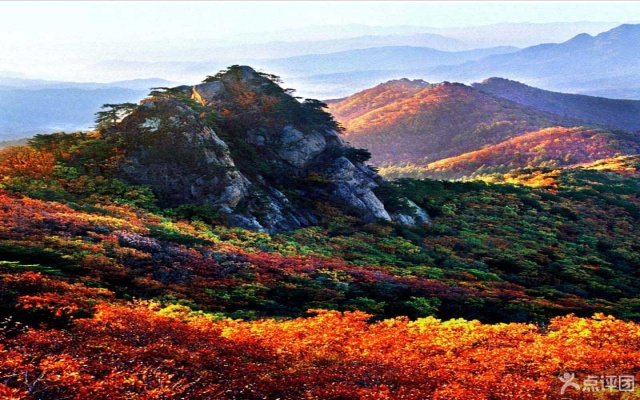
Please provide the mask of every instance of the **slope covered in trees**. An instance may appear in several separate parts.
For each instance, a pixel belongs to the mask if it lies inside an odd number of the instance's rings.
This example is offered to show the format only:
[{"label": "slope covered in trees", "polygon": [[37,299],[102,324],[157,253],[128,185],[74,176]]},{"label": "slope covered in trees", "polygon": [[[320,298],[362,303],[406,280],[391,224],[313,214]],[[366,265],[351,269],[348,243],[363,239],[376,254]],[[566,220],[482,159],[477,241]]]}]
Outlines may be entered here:
[{"label": "slope covered in trees", "polygon": [[449,180],[475,177],[495,173],[507,173],[515,169],[530,167],[547,167],[556,168],[591,162],[623,155],[640,153],[640,140],[638,136],[621,131],[614,131],[581,127],[567,128],[555,127],[525,134],[501,143],[457,156],[440,160],[424,165],[385,166],[378,170],[386,178],[414,177]]},{"label": "slope covered in trees", "polygon": [[[74,185],[46,172],[64,170],[64,163],[52,167],[44,152],[30,169],[18,169],[3,160],[0,218],[0,305],[1,393],[5,398],[123,397],[258,398],[451,398],[558,398],[564,372],[574,373],[577,385],[588,385],[590,375],[638,376],[639,326],[623,320],[640,320],[638,222],[640,216],[638,158],[617,158],[567,170],[529,170],[486,178],[489,184],[401,180],[380,189],[391,199],[403,194],[430,211],[434,223],[418,229],[385,223],[362,225],[334,208],[320,225],[277,236],[227,227],[201,207],[158,210],[145,188],[122,185],[106,189],[94,178],[79,176]],[[639,394],[614,385],[602,392],[606,398],[632,399]],[[80,184],[103,188],[90,193],[77,190]],[[486,322],[517,321],[509,324],[483,325],[476,318]]]},{"label": "slope covered in trees", "polygon": [[371,162],[384,177],[392,179],[402,177],[444,179],[457,179],[527,167],[564,167],[616,156],[638,154],[640,140],[636,134],[615,128],[622,127],[632,130],[640,126],[638,107],[633,101],[608,99],[549,92],[502,79],[493,78],[472,87],[454,83],[429,84],[423,81],[398,80],[385,83],[343,99],[329,101],[330,111],[346,127],[345,137],[351,144],[368,149],[372,153]]},{"label": "slope covered in trees", "polygon": [[[115,178],[91,173],[107,166],[88,162],[76,154],[58,159],[51,151],[66,151],[64,146],[30,147],[4,149],[0,156],[2,179],[2,222],[0,254],[4,260],[19,263],[14,271],[36,270],[114,291],[119,296],[180,301],[199,310],[240,317],[299,316],[308,308],[359,309],[387,318],[400,315],[478,318],[486,322],[538,320],[573,312],[586,316],[597,310],[627,317],[636,315],[633,300],[638,295],[637,220],[639,216],[637,158],[622,159],[624,174],[579,169],[524,172],[507,182],[538,182],[535,189],[503,184],[461,183],[403,180],[381,186],[375,191],[392,212],[401,212],[408,206],[403,197],[430,212],[434,224],[410,227],[383,221],[368,223],[324,202],[313,205],[324,215],[316,226],[274,235],[228,227],[225,215],[206,205],[193,204],[161,209],[149,187],[130,185]],[[79,137],[73,146],[100,155],[93,141]],[[88,173],[72,168],[82,161]],[[61,134],[52,140],[70,140]]]}]

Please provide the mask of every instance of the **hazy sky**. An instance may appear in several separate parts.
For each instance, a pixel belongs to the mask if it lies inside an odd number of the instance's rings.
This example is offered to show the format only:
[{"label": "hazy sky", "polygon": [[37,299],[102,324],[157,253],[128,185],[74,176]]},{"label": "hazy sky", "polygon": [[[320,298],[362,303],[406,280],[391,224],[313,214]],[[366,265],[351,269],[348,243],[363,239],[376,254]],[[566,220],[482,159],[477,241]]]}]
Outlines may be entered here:
[{"label": "hazy sky", "polygon": [[0,6],[0,70],[52,76],[57,68],[66,69],[137,52],[145,41],[160,44],[165,41],[175,47],[180,40],[207,39],[221,39],[216,43],[223,44],[245,38],[247,33],[280,31],[288,29],[327,25],[360,24],[380,26],[410,25],[435,27],[483,25],[505,22],[556,22],[599,21],[626,22],[640,15],[640,2],[589,1],[494,2],[346,1],[157,1],[70,1],[66,2],[44,1],[1,1]]},{"label": "hazy sky", "polygon": [[57,2],[53,1],[16,1],[0,3],[0,31],[4,34],[32,39],[47,35],[57,38],[101,38],[109,36],[119,38],[135,35],[144,38],[171,37],[178,35],[185,37],[222,36],[245,32],[271,31],[315,25],[341,24],[447,26],[483,25],[509,21],[521,22],[621,21],[640,15],[640,4],[636,2],[595,1],[591,2],[565,1],[512,2],[504,1],[485,2],[355,1],[105,1],[100,2],[80,1]]}]

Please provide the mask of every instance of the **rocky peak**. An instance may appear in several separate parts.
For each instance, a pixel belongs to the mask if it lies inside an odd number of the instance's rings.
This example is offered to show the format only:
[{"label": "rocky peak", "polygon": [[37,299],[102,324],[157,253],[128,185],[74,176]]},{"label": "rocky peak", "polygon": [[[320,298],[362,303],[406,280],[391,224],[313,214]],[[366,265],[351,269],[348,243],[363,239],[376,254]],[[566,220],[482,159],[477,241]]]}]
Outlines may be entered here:
[{"label": "rocky peak", "polygon": [[329,204],[364,221],[395,220],[404,223],[426,222],[424,211],[418,209],[408,215],[390,213],[373,191],[383,179],[363,163],[368,157],[368,151],[351,148],[343,142],[339,135],[340,126],[323,109],[326,105],[316,100],[299,101],[277,84],[278,77],[258,72],[247,66],[233,66],[198,85],[168,89],[147,99],[116,127],[126,147],[127,157],[121,168],[123,179],[133,183],[150,185],[164,206],[176,206],[186,204],[207,204],[228,215],[230,223],[247,228],[272,232],[294,229],[315,224],[323,217],[320,205]]},{"label": "rocky peak", "polygon": [[431,84],[421,79],[417,79],[411,80],[407,78],[399,78],[401,79],[391,80],[383,84],[379,85],[385,87],[394,87],[394,86],[398,87],[411,88],[426,88],[431,86]]},{"label": "rocky peak", "polygon": [[[212,76],[208,76],[202,83],[192,87],[192,98],[207,106],[233,105],[237,102],[243,103],[249,100],[260,101],[262,96],[275,96],[284,94],[284,91],[278,86],[279,78],[273,75],[259,72],[248,66],[241,66],[235,65]],[[252,93],[254,97],[247,97],[248,93]]]}]

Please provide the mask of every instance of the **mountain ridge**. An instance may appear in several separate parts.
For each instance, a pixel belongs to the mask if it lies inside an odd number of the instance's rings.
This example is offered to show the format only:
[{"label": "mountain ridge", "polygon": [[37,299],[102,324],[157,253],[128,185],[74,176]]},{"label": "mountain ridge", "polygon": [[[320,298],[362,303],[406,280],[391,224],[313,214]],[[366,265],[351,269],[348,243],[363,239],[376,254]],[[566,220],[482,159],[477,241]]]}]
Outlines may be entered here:
[{"label": "mountain ridge", "polygon": [[405,46],[393,46],[371,47],[324,54],[311,54],[281,59],[259,60],[252,60],[251,63],[263,68],[291,76],[298,74],[312,75],[320,73],[337,73],[350,72],[362,70],[365,65],[375,65],[376,69],[393,70],[405,70],[409,65],[412,69],[421,68],[427,68],[435,65],[452,64],[457,64],[468,61],[480,59],[489,55],[508,53],[518,51],[518,48],[505,46],[458,51],[444,51],[426,47],[403,45]]},{"label": "mountain ridge", "polygon": [[640,138],[631,135],[600,129],[591,129],[582,127],[566,128],[552,127],[524,134],[500,143],[454,157],[439,160],[424,166],[418,166],[383,169],[382,174],[388,177],[393,173],[394,177],[422,175],[431,179],[473,179],[483,175],[505,174],[517,169],[532,168],[570,168],[624,155],[640,154]]}]

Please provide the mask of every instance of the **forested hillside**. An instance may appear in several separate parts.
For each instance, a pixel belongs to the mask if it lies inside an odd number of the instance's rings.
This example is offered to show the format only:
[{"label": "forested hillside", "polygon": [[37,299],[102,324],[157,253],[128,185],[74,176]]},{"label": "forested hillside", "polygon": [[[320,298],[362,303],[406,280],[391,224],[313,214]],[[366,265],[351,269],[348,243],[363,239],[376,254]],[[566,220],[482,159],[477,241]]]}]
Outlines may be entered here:
[{"label": "forested hillside", "polygon": [[[460,179],[498,172],[505,173],[517,168],[538,167],[565,167],[612,157],[638,154],[640,138],[633,130],[640,125],[640,119],[635,102],[549,92],[499,78],[493,78],[472,87],[454,83],[430,84],[424,81],[403,79],[385,83],[343,99],[328,101],[330,110],[338,121],[346,128],[345,137],[351,145],[368,149],[372,156],[370,161],[385,178],[394,179],[402,177],[440,179]],[[625,131],[615,127],[630,128]]]},{"label": "forested hillside", "polygon": [[615,131],[582,127],[566,128],[555,127],[527,133],[498,144],[490,146],[458,156],[440,160],[424,165],[390,165],[379,168],[380,173],[390,179],[405,177],[441,179],[467,179],[494,173],[507,173],[515,169],[540,167],[563,168],[617,156],[640,153],[640,136],[622,131]]}]

